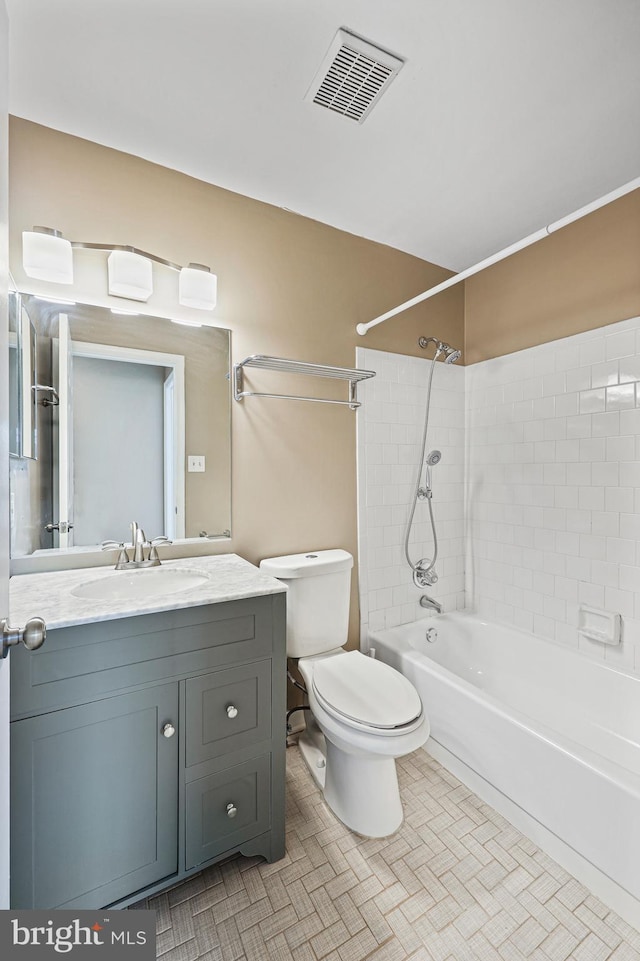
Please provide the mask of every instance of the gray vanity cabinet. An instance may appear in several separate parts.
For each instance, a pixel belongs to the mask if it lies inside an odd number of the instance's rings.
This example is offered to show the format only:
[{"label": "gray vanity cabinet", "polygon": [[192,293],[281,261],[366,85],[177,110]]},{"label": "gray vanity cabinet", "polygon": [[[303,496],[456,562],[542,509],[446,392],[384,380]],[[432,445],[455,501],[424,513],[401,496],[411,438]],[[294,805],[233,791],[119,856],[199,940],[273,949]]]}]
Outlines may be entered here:
[{"label": "gray vanity cabinet", "polygon": [[223,856],[240,852],[277,860],[284,852],[285,648],[284,593],[49,631],[44,648],[31,654],[24,649],[12,653],[11,907],[18,908],[90,908],[120,906],[173,884]]}]

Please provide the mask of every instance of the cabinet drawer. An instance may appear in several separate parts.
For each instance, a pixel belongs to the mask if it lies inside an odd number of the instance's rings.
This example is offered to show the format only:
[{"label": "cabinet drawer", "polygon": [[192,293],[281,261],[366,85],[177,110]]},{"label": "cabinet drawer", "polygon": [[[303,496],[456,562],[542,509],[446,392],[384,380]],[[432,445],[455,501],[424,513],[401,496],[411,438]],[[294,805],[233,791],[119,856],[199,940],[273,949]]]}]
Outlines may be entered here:
[{"label": "cabinet drawer", "polygon": [[225,755],[271,737],[271,661],[264,660],[186,680],[186,763],[187,767],[215,757]]},{"label": "cabinet drawer", "polygon": [[274,602],[271,596],[260,597],[50,630],[44,647],[32,654],[20,646],[12,657],[11,684],[12,720],[82,703],[141,685],[219,669],[271,656],[273,645],[273,616]]},{"label": "cabinet drawer", "polygon": [[270,823],[270,755],[265,755],[189,783],[186,787],[186,866],[187,870],[239,845],[243,842],[268,830]]}]

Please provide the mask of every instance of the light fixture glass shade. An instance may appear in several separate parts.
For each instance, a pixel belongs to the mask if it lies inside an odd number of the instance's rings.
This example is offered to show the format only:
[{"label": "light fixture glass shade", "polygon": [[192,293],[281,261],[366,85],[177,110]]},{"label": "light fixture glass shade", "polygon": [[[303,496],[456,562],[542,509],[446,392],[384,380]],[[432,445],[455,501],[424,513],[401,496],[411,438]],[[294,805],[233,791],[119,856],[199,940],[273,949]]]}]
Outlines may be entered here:
[{"label": "light fixture glass shade", "polygon": [[152,262],[141,255],[128,251],[115,250],[108,256],[108,291],[110,295],[146,302],[153,292],[152,269]]},{"label": "light fixture glass shade", "polygon": [[73,265],[72,244],[57,232],[46,228],[34,228],[34,231],[23,231],[23,267],[26,274],[32,278],[62,284],[73,284]]},{"label": "light fixture glass shade", "polygon": [[209,267],[190,263],[188,267],[184,267],[180,270],[179,285],[179,301],[181,305],[199,309],[212,310],[216,307],[217,293],[217,276],[210,271]]}]

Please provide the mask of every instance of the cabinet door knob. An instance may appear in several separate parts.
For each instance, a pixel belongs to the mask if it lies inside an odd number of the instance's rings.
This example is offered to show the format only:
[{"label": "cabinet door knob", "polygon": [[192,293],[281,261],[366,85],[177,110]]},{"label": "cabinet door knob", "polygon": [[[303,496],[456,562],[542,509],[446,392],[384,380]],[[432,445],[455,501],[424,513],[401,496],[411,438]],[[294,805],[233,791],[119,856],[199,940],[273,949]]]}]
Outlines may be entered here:
[{"label": "cabinet door knob", "polygon": [[165,738],[170,738],[174,735],[176,730],[174,726],[171,722],[166,722],[162,728],[162,733]]},{"label": "cabinet door knob", "polygon": [[234,818],[237,814],[237,809],[233,803],[229,802],[226,807],[227,815],[230,818]]},{"label": "cabinet door knob", "polygon": [[227,716],[231,719],[235,718],[238,714],[238,710],[232,703],[226,707]]}]

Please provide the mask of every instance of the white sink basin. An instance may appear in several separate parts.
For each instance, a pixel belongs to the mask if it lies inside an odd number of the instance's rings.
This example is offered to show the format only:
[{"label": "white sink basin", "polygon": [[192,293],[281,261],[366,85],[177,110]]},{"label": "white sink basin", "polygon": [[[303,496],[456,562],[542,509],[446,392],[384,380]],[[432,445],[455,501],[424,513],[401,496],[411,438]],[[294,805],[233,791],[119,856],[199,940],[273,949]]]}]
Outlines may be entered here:
[{"label": "white sink basin", "polygon": [[146,570],[128,571],[115,571],[108,576],[83,583],[72,589],[71,593],[76,597],[107,600],[118,600],[141,599],[183,592],[202,586],[209,581],[208,575],[193,571],[160,567]]}]

